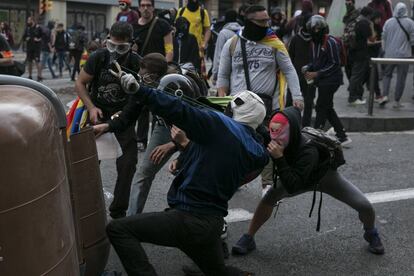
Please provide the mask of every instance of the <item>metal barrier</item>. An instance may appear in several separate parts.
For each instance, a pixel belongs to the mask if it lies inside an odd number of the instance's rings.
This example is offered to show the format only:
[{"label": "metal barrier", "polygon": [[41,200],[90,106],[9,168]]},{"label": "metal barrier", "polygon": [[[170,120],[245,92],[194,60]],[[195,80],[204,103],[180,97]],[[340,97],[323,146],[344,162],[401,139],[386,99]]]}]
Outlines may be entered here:
[{"label": "metal barrier", "polygon": [[[414,59],[412,58],[371,58],[371,64],[377,66],[375,65],[384,64],[406,64],[411,65],[409,64],[414,64]],[[368,109],[368,115],[371,116],[373,115],[374,98],[375,90],[374,92],[375,80],[375,71],[377,70],[371,70],[370,75],[370,83],[369,88],[370,94],[369,92]]]}]

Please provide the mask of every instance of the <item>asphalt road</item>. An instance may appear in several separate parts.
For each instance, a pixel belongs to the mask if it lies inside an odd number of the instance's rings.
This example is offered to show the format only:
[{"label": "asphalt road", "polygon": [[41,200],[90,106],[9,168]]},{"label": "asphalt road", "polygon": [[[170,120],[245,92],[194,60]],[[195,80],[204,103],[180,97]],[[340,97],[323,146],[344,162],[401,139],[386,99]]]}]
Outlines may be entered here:
[{"label": "asphalt road", "polygon": [[[313,193],[309,193],[285,200],[279,209],[276,219],[271,218],[256,235],[257,250],[244,257],[230,257],[228,263],[264,276],[279,275],[414,275],[414,232],[412,225],[414,210],[414,199],[401,200],[374,204],[377,215],[377,222],[387,253],[383,256],[375,256],[366,251],[366,242],[362,239],[363,230],[355,211],[328,196],[324,195],[321,232],[315,232],[317,215],[308,218]],[[414,188],[414,145],[414,132],[405,132],[401,133],[350,133],[353,143],[345,152],[347,163],[339,170],[365,193]],[[155,267],[159,275],[183,275],[180,267],[190,261],[180,250],[150,245],[144,245],[151,262]],[[172,177],[164,167],[155,179],[145,210],[146,212],[163,210],[167,206],[166,195]],[[253,213],[261,195],[259,181],[255,180],[235,194],[229,205],[230,209],[241,209]],[[113,191],[116,175],[115,162],[111,160],[102,162],[101,170],[104,188],[108,195]],[[235,243],[247,229],[249,221],[230,222],[228,242],[229,246]],[[108,270],[124,271],[116,254],[112,251],[107,267]],[[59,96],[64,104],[73,99],[73,91],[60,91]]]},{"label": "asphalt road", "polygon": [[[363,231],[355,211],[328,196],[324,195],[321,232],[316,232],[316,215],[308,219],[308,214],[311,204],[312,192],[283,201],[275,220],[271,218],[256,235],[257,250],[244,257],[230,257],[228,263],[253,272],[259,275],[414,275],[414,269],[414,231],[412,225],[414,206],[412,199],[375,204],[378,226],[387,252],[384,256],[376,256],[367,252],[366,243],[362,237]],[[339,170],[365,193],[400,189],[413,188],[414,148],[412,144],[414,132],[376,134],[354,133],[350,135],[353,141],[352,147],[345,151],[347,163]],[[188,262],[188,258],[178,250],[150,245],[145,245],[148,256],[160,275],[182,275],[181,265]],[[159,211],[166,207],[166,193],[172,178],[165,166],[154,181],[145,212]],[[236,193],[230,203],[230,208],[240,208],[253,213],[260,198],[261,191],[258,179]],[[102,177],[106,191],[112,192],[116,175],[113,161],[107,161],[102,163]],[[232,246],[247,229],[248,221],[230,223],[228,243]],[[123,271],[116,255],[112,252],[107,268]]]}]

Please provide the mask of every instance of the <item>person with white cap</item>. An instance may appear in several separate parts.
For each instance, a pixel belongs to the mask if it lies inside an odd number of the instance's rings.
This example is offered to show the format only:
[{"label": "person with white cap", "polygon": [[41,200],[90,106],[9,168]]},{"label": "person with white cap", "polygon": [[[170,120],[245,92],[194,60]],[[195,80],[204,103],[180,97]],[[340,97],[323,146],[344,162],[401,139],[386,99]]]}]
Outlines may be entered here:
[{"label": "person with white cap", "polygon": [[[177,247],[189,256],[200,268],[205,275],[240,275],[240,270],[225,265],[220,236],[223,225],[223,219],[227,214],[228,202],[240,186],[255,178],[270,160],[264,147],[255,135],[255,130],[264,119],[266,112],[264,104],[260,97],[249,91],[238,92],[229,104],[228,113],[232,118],[216,111],[195,107],[162,91],[141,86],[131,74],[125,74],[121,79],[122,86],[142,105],[147,105],[152,113],[164,118],[167,124],[175,125],[184,131],[191,142],[185,148],[185,158],[168,192],[169,209],[163,212],[145,213],[110,222],[107,227],[107,234],[120,259],[128,275],[156,275],[155,269],[150,263],[140,243],[146,242],[164,246]],[[96,133],[100,131],[100,126],[95,126]]]}]

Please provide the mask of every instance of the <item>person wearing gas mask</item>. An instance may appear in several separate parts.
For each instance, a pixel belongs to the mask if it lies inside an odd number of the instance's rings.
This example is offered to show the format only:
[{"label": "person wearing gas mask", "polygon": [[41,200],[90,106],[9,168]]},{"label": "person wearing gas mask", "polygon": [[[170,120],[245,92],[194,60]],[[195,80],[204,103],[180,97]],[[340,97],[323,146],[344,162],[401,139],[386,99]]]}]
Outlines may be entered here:
[{"label": "person wearing gas mask", "polygon": [[[139,68],[139,56],[130,50],[130,41],[132,37],[132,26],[126,22],[117,22],[112,25],[109,33],[110,37],[106,42],[106,47],[98,50],[91,54],[83,68],[75,84],[75,90],[87,108],[90,122],[95,125],[108,120],[115,114],[123,109],[128,101],[128,96],[122,86],[119,79],[111,74],[110,69],[114,69],[114,61],[134,72],[138,72]],[[129,201],[131,182],[136,171],[137,155],[137,147],[136,134],[133,125],[124,131],[115,134],[123,153],[116,161],[117,169],[117,177],[114,194],[114,198],[109,208],[111,218],[119,218],[125,216]],[[89,95],[87,85],[90,85],[90,93]]]},{"label": "person wearing gas mask", "polygon": [[[246,17],[245,26],[242,32],[227,41],[224,46],[221,54],[217,80],[218,95],[222,97],[228,95],[233,95],[240,91],[249,90],[259,95],[265,103],[267,114],[266,122],[273,110],[285,108],[286,102],[286,83],[290,90],[293,100],[293,104],[302,109],[303,105],[303,99],[301,93],[298,76],[290,59],[286,48],[282,41],[277,38],[270,29],[269,22],[270,18],[264,6],[254,5],[248,8],[245,13]],[[262,175],[262,182],[263,194],[272,185],[271,172],[272,163],[269,163]],[[267,122],[263,125],[267,128]]]},{"label": "person wearing gas mask", "polygon": [[138,13],[135,11],[131,9],[132,1],[130,0],[118,0],[120,12],[118,14],[117,13],[116,22],[126,22],[132,25],[136,25],[138,21],[139,17]]},{"label": "person wearing gas mask", "polygon": [[[140,85],[132,75],[126,74],[120,79],[123,86],[140,104],[148,106],[152,113],[163,118],[167,124],[174,125],[183,130],[191,142],[185,148],[185,159],[172,183],[167,197],[170,208],[162,212],[144,213],[110,222],[107,227],[107,234],[121,261],[128,275],[156,275],[156,270],[150,263],[141,244],[147,242],[162,246],[177,247],[189,256],[200,268],[205,275],[240,275],[240,270],[225,266],[220,236],[223,226],[223,219],[227,214],[228,202],[240,186],[256,177],[268,161],[268,156],[260,141],[256,138],[254,129],[263,121],[266,111],[262,100],[254,93],[245,90],[235,95],[229,106],[228,113],[232,118],[218,111],[192,106],[178,97],[171,96],[163,91],[151,89]],[[95,126],[95,132],[100,133],[107,128],[103,126]]]},{"label": "person wearing gas mask", "polygon": [[302,68],[304,76],[308,83],[313,85],[318,88],[318,96],[315,109],[316,115],[314,126],[317,129],[324,129],[327,119],[335,131],[336,136],[343,146],[347,145],[353,141],[348,137],[342,124],[334,108],[333,98],[335,93],[343,83],[343,74],[341,68],[339,46],[335,38],[329,35],[328,25],[323,17],[319,15],[314,15],[307,21],[306,28],[310,33],[312,38],[310,63]]},{"label": "person wearing gas mask", "polygon": [[[322,201],[322,192],[346,204],[358,212],[359,218],[364,228],[363,238],[368,242],[368,250],[374,254],[384,254],[384,248],[375,225],[375,212],[372,205],[361,191],[340,174],[337,170],[332,168],[326,161],[328,157],[313,144],[307,143],[301,132],[300,111],[293,107],[289,107],[284,110],[274,114],[270,120],[268,137],[264,138],[267,145],[267,149],[275,164],[273,170],[274,185],[267,193],[257,207],[247,233],[243,235],[232,249],[233,254],[244,255],[257,248],[254,236],[260,228],[270,217],[274,208],[282,198],[295,196],[310,191],[320,191]],[[319,204],[319,226],[321,206]]]},{"label": "person wearing gas mask", "polygon": [[178,17],[175,22],[175,26],[176,30],[174,40],[174,61],[179,64],[190,63],[195,67],[198,73],[201,73],[201,61],[199,53],[199,49],[196,37],[189,32],[190,26],[190,22],[184,17]]}]

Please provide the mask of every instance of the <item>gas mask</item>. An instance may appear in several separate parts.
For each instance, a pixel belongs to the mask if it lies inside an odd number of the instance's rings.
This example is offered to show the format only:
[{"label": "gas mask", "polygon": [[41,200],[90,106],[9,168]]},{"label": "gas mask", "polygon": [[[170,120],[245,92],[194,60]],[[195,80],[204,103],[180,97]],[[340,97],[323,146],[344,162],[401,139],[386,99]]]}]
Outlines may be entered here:
[{"label": "gas mask", "polygon": [[110,39],[109,38],[106,42],[106,46],[108,50],[110,53],[110,61],[111,63],[118,60],[120,58],[129,52],[130,48],[131,47],[129,43],[125,42],[123,43],[119,43],[115,42]]},{"label": "gas mask", "polygon": [[198,0],[188,0],[187,7],[191,12],[195,12],[199,7],[199,3]]}]

